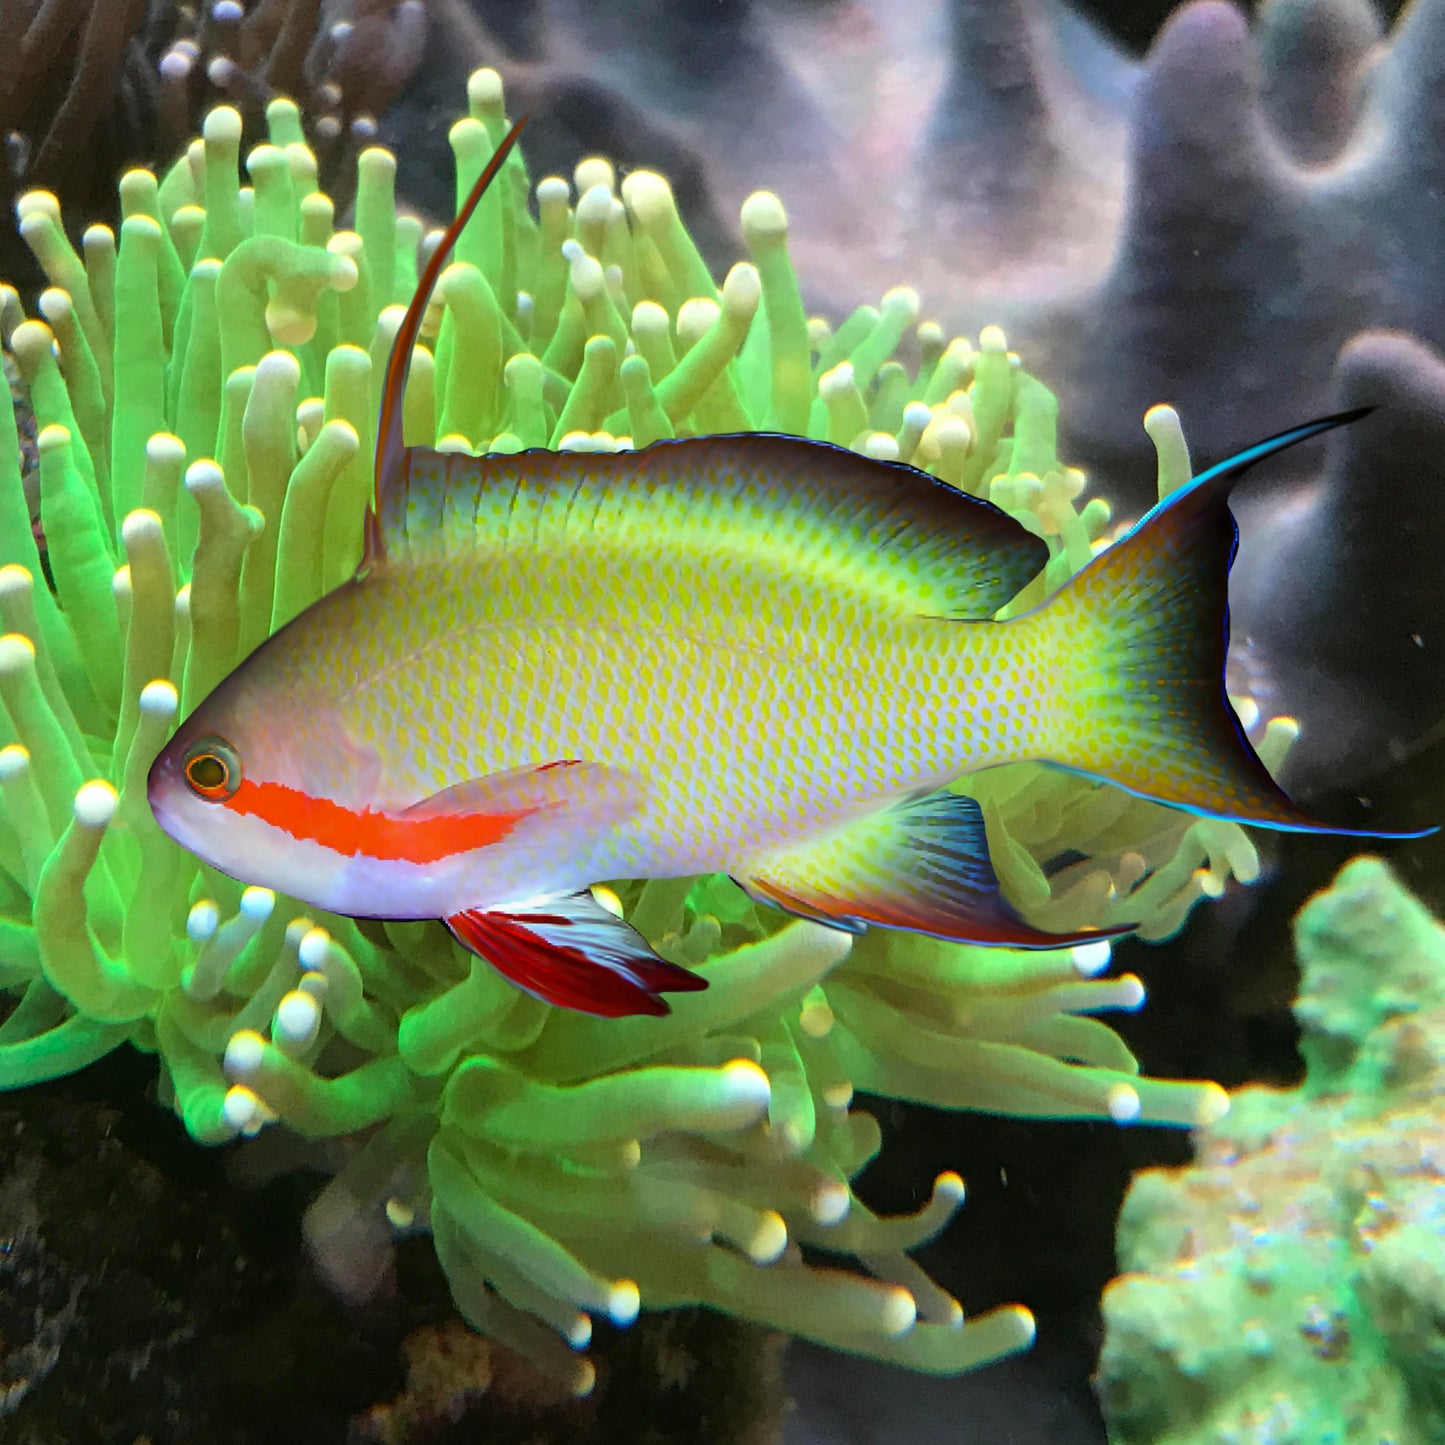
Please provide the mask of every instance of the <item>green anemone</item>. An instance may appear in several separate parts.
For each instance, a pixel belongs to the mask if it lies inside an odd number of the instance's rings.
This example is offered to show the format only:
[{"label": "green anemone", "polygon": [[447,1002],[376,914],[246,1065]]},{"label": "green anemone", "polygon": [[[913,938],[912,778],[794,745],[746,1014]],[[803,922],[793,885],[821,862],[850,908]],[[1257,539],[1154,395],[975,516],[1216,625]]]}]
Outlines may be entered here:
[{"label": "green anemone", "polygon": [[[1215,1116],[1223,1096],[1213,1085],[1143,1079],[1122,1041],[1092,1015],[1143,1001],[1136,978],[1100,978],[1108,946],[1021,955],[878,931],[859,939],[757,908],[725,879],[617,883],[611,897],[666,956],[699,969],[711,983],[662,1019],[600,1020],[554,1009],[511,987],[434,924],[375,924],[322,914],[209,871],[159,832],[145,801],[146,770],[177,719],[267,634],[354,570],[359,554],[382,366],[430,236],[394,206],[395,159],[378,148],[359,157],[354,231],[337,231],[294,105],[277,100],[241,183],[240,117],[223,107],[163,178],[135,170],[120,179],[121,230],[91,225],[75,250],[51,195],[25,196],[19,226],[52,282],[29,321],[6,293],[7,332],[37,421],[44,566],[31,530],[12,409],[0,416],[0,981],[14,1002],[0,1030],[0,1085],[21,1086],[77,1069],[125,1042],[157,1054],[165,1096],[196,1140],[215,1143],[277,1124],[307,1136],[345,1136],[350,1160],[310,1208],[305,1226],[320,1255],[360,1217],[429,1224],[461,1312],[583,1391],[590,1319],[692,1301],[921,1370],[960,1371],[1024,1346],[1033,1333],[1028,1311],[1008,1306],[971,1319],[909,1257],[951,1217],[964,1188],[946,1173],[916,1216],[878,1218],[850,1187],[881,1144],[853,1089],[960,1109],[1189,1124]],[[1107,541],[1110,513],[1056,457],[1054,400],[989,327],[975,345],[919,318],[918,294],[901,286],[834,325],[804,313],[779,199],[759,191],[740,217],[751,256],[716,285],[682,223],[665,179],[593,159],[533,187],[515,155],[462,237],[429,312],[405,404],[406,440],[471,451],[617,450],[676,435],[749,428],[799,432],[914,465],[1004,507],[1048,541],[1051,561],[1010,610],[1037,602]],[[1060,929],[1142,920],[1149,936],[1173,931],[1196,899],[1258,869],[1246,834],[1034,765],[961,781],[982,802],[1001,879],[1030,922]],[[506,128],[498,77],[478,71],[451,139],[464,195]],[[1164,407],[1150,413],[1163,493],[1189,475],[1177,417]],[[1255,729],[1266,760],[1278,761],[1293,725]],[[858,1262],[862,1271],[805,1261],[804,1244]]]}]

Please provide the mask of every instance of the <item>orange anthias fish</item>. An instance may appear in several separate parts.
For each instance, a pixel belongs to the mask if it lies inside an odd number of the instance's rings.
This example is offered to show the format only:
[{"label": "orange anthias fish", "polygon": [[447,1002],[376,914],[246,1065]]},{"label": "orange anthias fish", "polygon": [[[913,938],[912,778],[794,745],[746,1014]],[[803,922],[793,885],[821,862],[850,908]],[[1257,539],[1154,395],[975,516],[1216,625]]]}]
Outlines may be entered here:
[{"label": "orange anthias fish", "polygon": [[1099,934],[1049,935],[1027,926],[1000,895],[977,804],[944,790],[963,773],[1026,758],[1097,776],[1164,805],[1276,828],[1329,830],[1303,816],[1266,773],[1224,696],[1228,574],[1237,533],[1225,499],[1251,464],[1362,414],[1330,416],[1261,442],[1178,489],[1036,611],[1002,623],[992,618],[1045,565],[1046,545],[1002,511],[911,468],[792,437],[752,434],[664,442],[634,453],[465,457],[401,445],[401,397],[423,310],[451,244],[517,138],[510,133],[428,264],[392,349],[378,430],[374,502],[360,571],[263,644],[194,710],[150,770],[149,801],[164,830],[220,870],[346,915],[444,919],[461,942],[540,998],[598,1015],[668,1012],[662,993],[703,987],[594,901],[588,886],[603,879],[728,872],[758,899],[844,929],[881,925],[985,944],[1053,948]]}]

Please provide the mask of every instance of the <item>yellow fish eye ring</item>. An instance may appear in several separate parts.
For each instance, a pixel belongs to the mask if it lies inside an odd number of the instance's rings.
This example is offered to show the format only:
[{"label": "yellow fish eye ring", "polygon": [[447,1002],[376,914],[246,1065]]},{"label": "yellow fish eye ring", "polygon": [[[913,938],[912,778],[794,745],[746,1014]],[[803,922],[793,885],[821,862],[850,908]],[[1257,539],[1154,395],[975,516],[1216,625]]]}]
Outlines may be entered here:
[{"label": "yellow fish eye ring", "polygon": [[188,748],[184,757],[183,772],[188,787],[199,797],[210,802],[225,802],[234,796],[240,787],[243,775],[240,758],[234,747],[223,738],[210,736],[198,740]]}]

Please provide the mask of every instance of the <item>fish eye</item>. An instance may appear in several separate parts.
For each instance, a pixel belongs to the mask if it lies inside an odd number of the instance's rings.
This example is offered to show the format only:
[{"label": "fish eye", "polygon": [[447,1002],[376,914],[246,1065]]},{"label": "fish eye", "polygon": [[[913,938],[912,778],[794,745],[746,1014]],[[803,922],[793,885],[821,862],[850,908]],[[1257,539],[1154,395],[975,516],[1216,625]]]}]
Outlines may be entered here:
[{"label": "fish eye", "polygon": [[199,797],[210,802],[225,802],[235,795],[242,781],[242,770],[239,755],[231,744],[221,738],[213,736],[197,740],[186,751],[183,761],[183,771],[187,786]]}]

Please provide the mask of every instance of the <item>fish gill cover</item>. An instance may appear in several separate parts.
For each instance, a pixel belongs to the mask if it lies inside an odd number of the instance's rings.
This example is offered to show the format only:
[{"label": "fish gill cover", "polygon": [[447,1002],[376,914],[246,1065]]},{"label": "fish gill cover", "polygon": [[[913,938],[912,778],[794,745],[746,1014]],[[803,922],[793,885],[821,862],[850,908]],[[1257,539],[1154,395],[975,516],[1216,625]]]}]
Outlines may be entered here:
[{"label": "fish gill cover", "polygon": [[[6,330],[36,417],[43,556],[30,527],[11,408],[0,425],[0,983],[14,999],[0,1032],[0,1084],[15,1088],[77,1069],[127,1042],[157,1055],[164,1095],[196,1140],[213,1144],[273,1126],[345,1140],[349,1160],[308,1210],[304,1227],[323,1265],[342,1276],[358,1223],[429,1224],[459,1308],[470,1322],[585,1393],[591,1321],[690,1301],[924,1371],[961,1371],[1027,1345],[1032,1317],[1011,1305],[969,1319],[909,1256],[943,1227],[964,1196],[959,1176],[945,1172],[916,1216],[877,1218],[850,1188],[882,1137],[854,1090],[964,1110],[1191,1125],[1215,1117],[1225,1098],[1214,1084],[1151,1080],[1097,1013],[1141,1005],[1138,979],[1105,977],[1107,944],[1027,955],[875,930],[859,939],[760,910],[726,878],[617,884],[611,899],[662,954],[709,979],[665,1018],[599,1020],[552,1008],[512,988],[432,923],[373,923],[313,912],[204,868],[161,834],[146,805],[145,773],[178,717],[269,632],[351,572],[360,544],[381,371],[426,238],[393,204],[394,157],[374,148],[359,158],[355,231],[338,231],[293,103],[275,101],[241,187],[240,116],[222,107],[168,173],[122,176],[120,234],[92,225],[75,251],[49,193],[22,198],[19,227],[51,280],[33,320],[5,293]],[[457,247],[414,357],[405,414],[407,441],[502,454],[535,445],[605,452],[709,430],[792,429],[882,458],[900,458],[1002,507],[1047,541],[1050,561],[1005,612],[1027,608],[1087,562],[1110,535],[1110,511],[1055,454],[1055,402],[991,327],[974,344],[922,322],[918,294],[901,286],[834,325],[803,312],[779,199],[756,192],[740,215],[752,257],[715,284],[678,216],[667,181],[595,158],[534,188],[516,156]],[[1142,920],[1146,938],[1171,934],[1198,899],[1258,872],[1254,847],[1236,824],[1196,819],[1085,779],[1020,764],[963,781],[982,807],[1003,888],[1030,924],[1053,931]],[[479,70],[451,137],[463,196],[506,130],[500,80]],[[1177,415],[1161,406],[1147,416],[1163,496],[1191,474]],[[1277,767],[1296,729],[1236,701],[1262,758]],[[819,1265],[815,1249],[858,1262],[865,1272]]]}]

